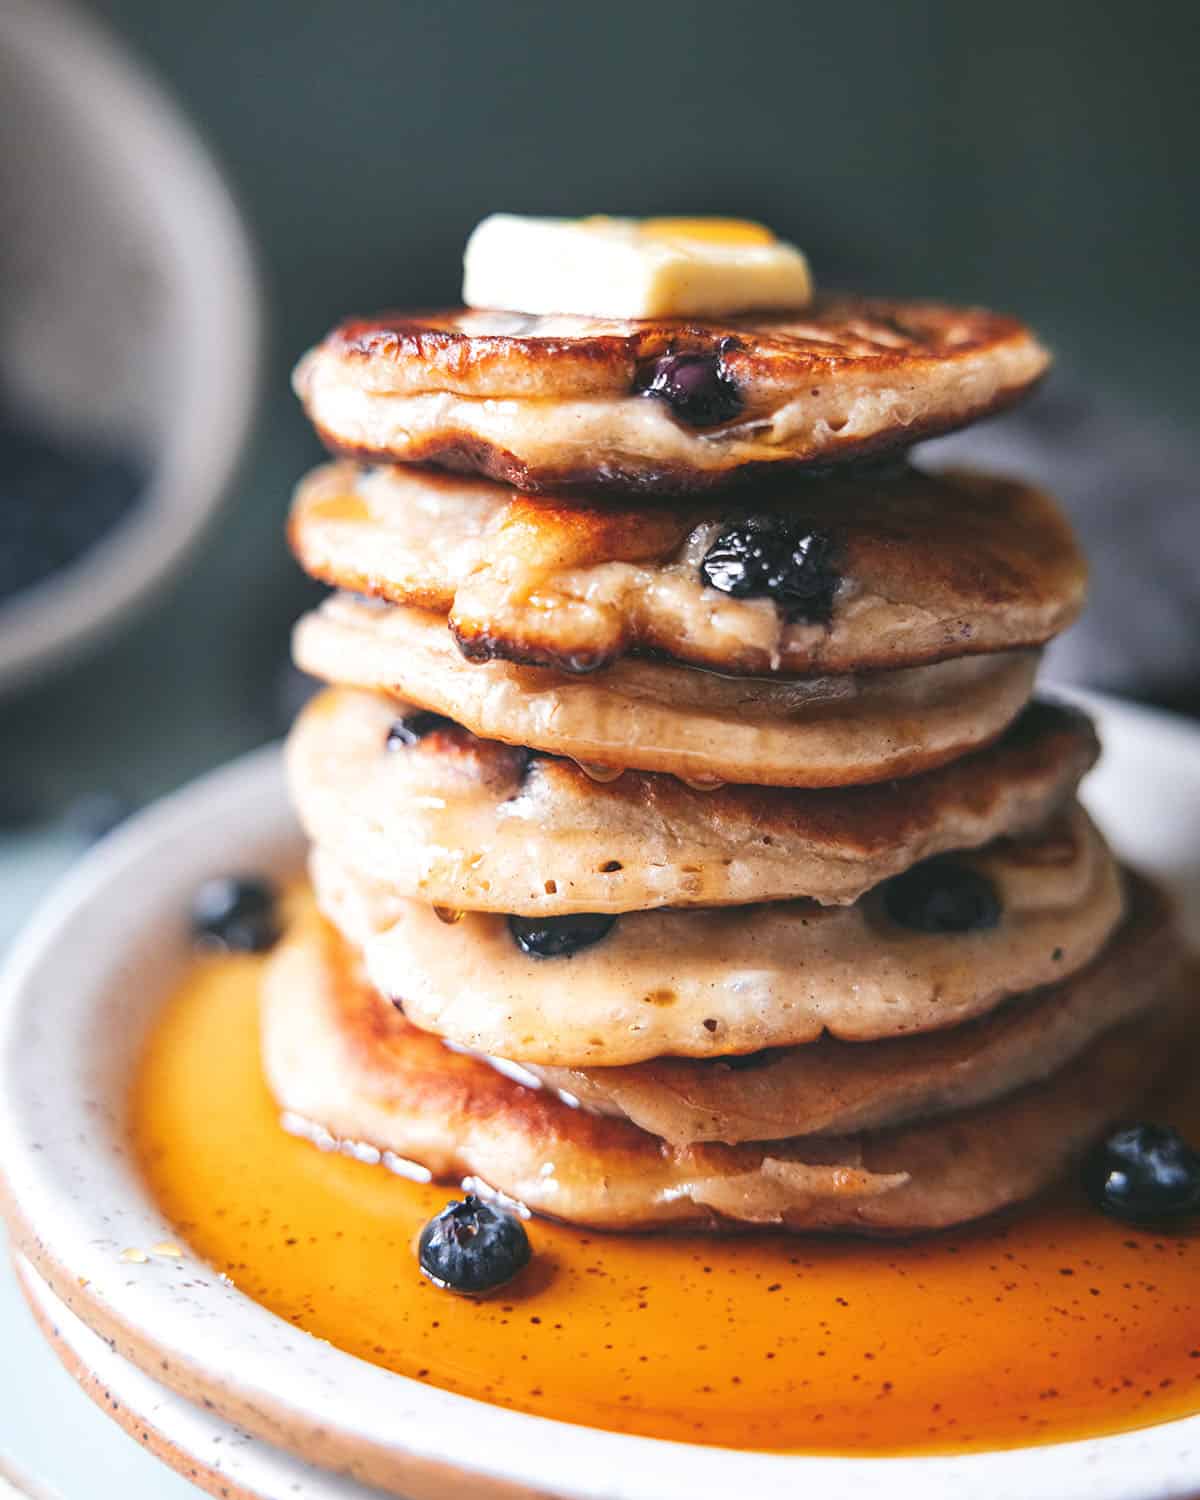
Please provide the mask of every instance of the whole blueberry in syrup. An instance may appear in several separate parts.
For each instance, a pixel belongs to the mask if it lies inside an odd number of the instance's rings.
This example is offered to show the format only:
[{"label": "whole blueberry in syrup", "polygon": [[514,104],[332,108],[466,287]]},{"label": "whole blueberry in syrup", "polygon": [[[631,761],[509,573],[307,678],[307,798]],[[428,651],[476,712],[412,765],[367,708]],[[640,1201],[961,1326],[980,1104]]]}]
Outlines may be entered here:
[{"label": "whole blueberry in syrup", "polygon": [[484,1294],[509,1282],[528,1264],[532,1254],[526,1230],[517,1218],[469,1195],[463,1201],[453,1201],[423,1227],[418,1242],[419,1269],[438,1287],[468,1295]]},{"label": "whole blueberry in syrup", "polygon": [[613,928],[617,919],[614,915],[578,913],[567,915],[535,918],[512,916],[508,918],[510,932],[518,947],[527,955],[540,958],[567,957],[602,940]]},{"label": "whole blueberry in syrup", "polygon": [[215,877],[204,882],[196,891],[191,905],[191,925],[194,938],[200,945],[221,947],[229,951],[255,953],[267,951],[277,942],[281,932],[276,888],[263,879],[240,877]]},{"label": "whole blueberry in syrup", "polygon": [[694,427],[710,427],[731,421],[741,412],[743,401],[737,385],[723,369],[719,354],[701,353],[664,355],[656,359],[642,378],[641,394],[665,401],[678,421]]},{"label": "whole blueberry in syrup", "polygon": [[753,515],[725,526],[708,549],[700,565],[701,581],[733,597],[766,597],[775,601],[790,616],[814,623],[828,621],[840,577],[834,566],[835,545],[830,537],[794,519],[776,514]]},{"label": "whole blueberry in syrup", "polygon": [[414,746],[424,737],[440,729],[451,725],[452,721],[444,717],[431,712],[419,711],[396,720],[389,729],[386,741],[387,748],[391,749]]},{"label": "whole blueberry in syrup", "polygon": [[926,933],[960,934],[993,928],[999,924],[1001,904],[993,883],[978,871],[950,859],[937,858],[926,861],[887,881],[883,888],[884,907],[891,919],[903,927]]},{"label": "whole blueberry in syrup", "polygon": [[1173,1128],[1147,1123],[1124,1125],[1099,1143],[1086,1158],[1082,1173],[1083,1186],[1092,1202],[1106,1213],[1133,1222],[1161,1220],[1200,1212],[1200,1156]]}]

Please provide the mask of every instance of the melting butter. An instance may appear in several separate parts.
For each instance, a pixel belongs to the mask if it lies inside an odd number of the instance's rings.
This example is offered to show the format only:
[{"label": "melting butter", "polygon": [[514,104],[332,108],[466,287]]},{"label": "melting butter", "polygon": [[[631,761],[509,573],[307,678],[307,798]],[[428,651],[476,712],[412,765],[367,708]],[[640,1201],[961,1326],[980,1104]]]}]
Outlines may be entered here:
[{"label": "melting butter", "polygon": [[474,308],[511,310],[532,314],[575,314],[612,318],[712,317],[767,308],[803,309],[811,301],[813,284],[803,252],[752,221],[717,218],[658,218],[643,220],[597,216],[573,219],[494,214],[483,220],[470,237],[464,259],[464,303]]}]

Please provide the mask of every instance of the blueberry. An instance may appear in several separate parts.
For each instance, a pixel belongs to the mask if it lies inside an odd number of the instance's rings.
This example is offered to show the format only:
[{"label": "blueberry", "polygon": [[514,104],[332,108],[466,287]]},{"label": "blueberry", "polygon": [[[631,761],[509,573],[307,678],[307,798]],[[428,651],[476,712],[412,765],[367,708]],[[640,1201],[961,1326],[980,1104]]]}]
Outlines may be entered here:
[{"label": "blueberry", "polygon": [[386,744],[389,749],[413,747],[424,737],[446,727],[453,727],[453,721],[436,713],[420,711],[396,720],[389,729]]},{"label": "blueberry", "polygon": [[1119,1127],[1093,1149],[1084,1162],[1081,1179],[1089,1198],[1098,1208],[1118,1218],[1136,1222],[1180,1217],[1200,1211],[1200,1157],[1173,1128],[1147,1123],[1137,1123]]},{"label": "blueberry", "polygon": [[976,870],[950,859],[936,858],[917,865],[886,882],[883,888],[883,902],[888,915],[901,926],[926,933],[960,934],[997,927],[1001,914],[1001,904],[993,883]]},{"label": "blueberry", "polygon": [[418,1259],[421,1272],[439,1288],[467,1295],[484,1294],[512,1280],[530,1262],[531,1250],[526,1230],[516,1217],[468,1195],[463,1201],[451,1201],[443,1211],[427,1222],[418,1240]]},{"label": "blueberry", "polygon": [[270,949],[277,941],[281,932],[276,888],[263,879],[230,876],[210,878],[200,886],[192,898],[191,923],[194,939],[203,946],[217,946],[233,952],[259,953]]},{"label": "blueberry", "polygon": [[719,354],[668,354],[657,358],[640,380],[641,394],[665,401],[678,420],[694,427],[709,427],[730,421],[740,413],[743,403],[738,387],[722,367]]},{"label": "blueberry", "polygon": [[769,597],[793,617],[813,623],[829,621],[840,576],[834,565],[836,548],[832,538],[800,521],[776,514],[760,514],[726,525],[706,552],[700,566],[701,581],[733,597]]},{"label": "blueberry", "polygon": [[509,929],[516,944],[527,955],[540,958],[567,957],[602,940],[615,926],[617,917],[605,914],[576,913],[567,915],[535,918],[512,916],[508,918]]}]

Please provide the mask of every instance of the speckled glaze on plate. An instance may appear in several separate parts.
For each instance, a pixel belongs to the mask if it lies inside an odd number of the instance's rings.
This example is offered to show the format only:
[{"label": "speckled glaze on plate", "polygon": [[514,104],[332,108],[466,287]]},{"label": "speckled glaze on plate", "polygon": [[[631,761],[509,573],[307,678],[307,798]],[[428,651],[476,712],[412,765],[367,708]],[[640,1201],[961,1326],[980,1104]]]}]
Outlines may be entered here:
[{"label": "speckled glaze on plate", "polygon": [[18,1284],[39,1328],[62,1363],[86,1394],[136,1441],[198,1487],[225,1500],[272,1500],[285,1495],[291,1500],[365,1500],[369,1492],[352,1480],[313,1466],[262,1442],[201,1406],[192,1404],[119,1356],[56,1297],[22,1256],[16,1255],[12,1263]]},{"label": "speckled glaze on plate", "polygon": [[[285,802],[278,753],[268,749],[221,770],[144,814],[96,850],[51,898],[14,952],[0,988],[0,1166],[5,1174],[5,1209],[17,1244],[62,1301],[121,1354],[173,1389],[283,1449],[414,1500],[535,1495],[577,1500],[708,1500],[749,1489],[768,1495],[805,1492],[842,1500],[878,1494],[953,1500],[1182,1500],[1200,1487],[1200,1417],[1107,1438],[999,1453],[927,1458],[826,1458],[740,1452],[616,1435],[504,1410],[391,1375],[298,1331],[242,1295],[191,1254],[124,1263],[123,1249],[148,1249],[173,1236],[135,1174],[124,1133],[127,1084],[147,1027],[189,957],[182,913],[198,880],[230,867],[284,870],[298,863],[302,844]],[[1200,731],[1176,719],[1107,700],[1088,699],[1107,747],[1085,795],[1123,857],[1165,880],[1180,896],[1189,937],[1200,938]]]}]

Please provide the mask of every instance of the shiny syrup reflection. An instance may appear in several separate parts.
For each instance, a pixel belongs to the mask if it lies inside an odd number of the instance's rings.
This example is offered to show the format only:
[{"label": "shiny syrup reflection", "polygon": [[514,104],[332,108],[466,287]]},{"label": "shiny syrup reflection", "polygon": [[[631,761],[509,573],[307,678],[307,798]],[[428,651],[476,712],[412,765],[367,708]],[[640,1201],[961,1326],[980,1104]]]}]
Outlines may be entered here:
[{"label": "shiny syrup reflection", "polygon": [[[619,1431],[738,1447],[833,1453],[951,1452],[1077,1438],[1133,1428],[1200,1411],[1200,1234],[1161,1234],[1105,1221],[1068,1188],[1054,1201],[975,1229],[904,1243],[752,1236],[736,1239],[614,1236],[531,1222],[535,1262],[517,1284],[489,1302],[473,1303],[436,1291],[417,1272],[412,1244],[420,1227],[451,1195],[285,1135],[259,1071],[256,992],[260,959],[200,958],[157,1025],[136,1085],[133,1118],[139,1156],[154,1192],[177,1232],[249,1295],[292,1323],[371,1362],[444,1388],[526,1411]],[[1154,1113],[1200,1136],[1200,1090],[1160,1100]]]}]

